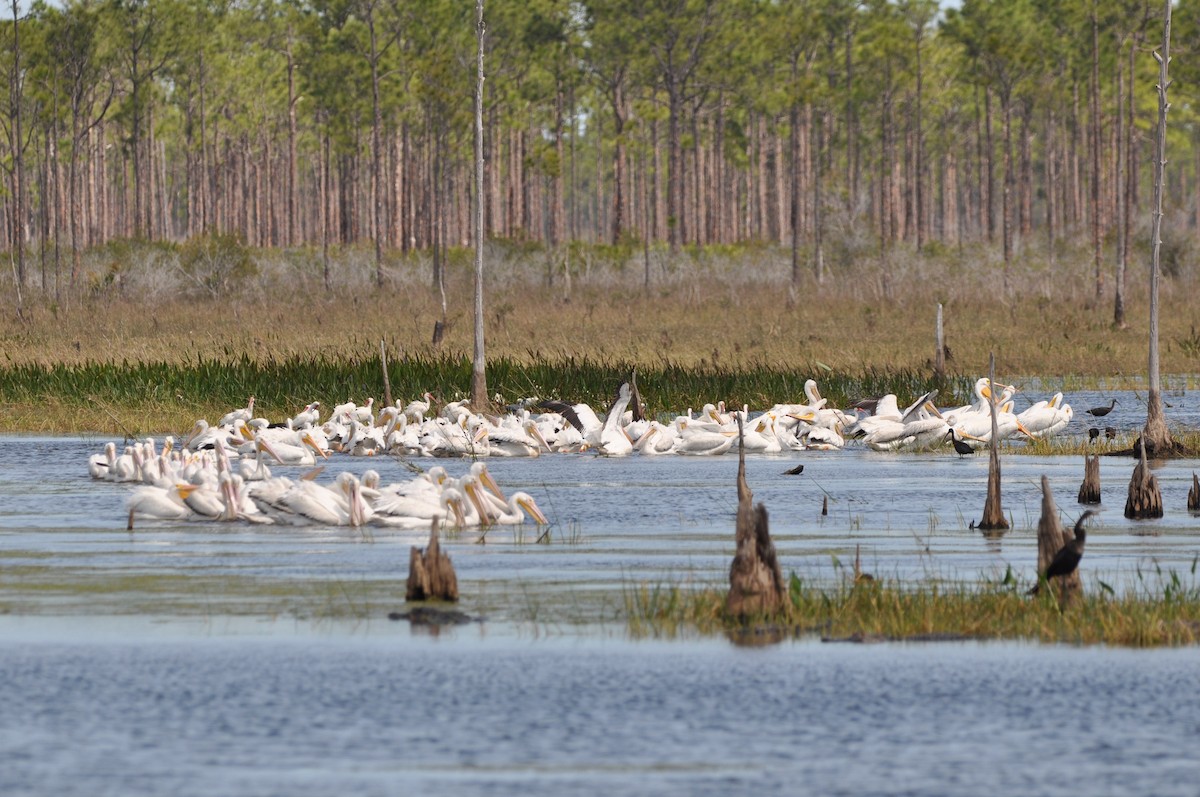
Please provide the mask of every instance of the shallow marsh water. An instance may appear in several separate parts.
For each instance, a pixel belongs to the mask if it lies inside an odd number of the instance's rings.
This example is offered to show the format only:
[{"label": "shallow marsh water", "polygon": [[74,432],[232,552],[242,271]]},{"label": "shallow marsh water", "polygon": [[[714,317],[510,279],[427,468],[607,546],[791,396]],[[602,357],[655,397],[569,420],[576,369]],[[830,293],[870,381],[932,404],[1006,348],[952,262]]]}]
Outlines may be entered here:
[{"label": "shallow marsh water", "polygon": [[[125,531],[125,486],[89,482],[84,463],[104,439],[2,437],[0,445],[0,786],[1,794],[588,794],[604,791],[670,794],[771,792],[868,793],[1194,794],[1200,765],[1193,746],[1200,725],[1200,650],[1131,651],[1008,643],[830,645],[807,639],[752,649],[723,640],[633,641],[615,619],[630,586],[723,582],[732,552],[735,457],[600,459],[584,456],[492,461],[489,466],[503,488],[532,492],[554,523],[544,543],[533,528],[455,535],[445,542],[459,574],[464,611],[483,620],[433,633],[385,619],[402,606],[408,549],[426,536],[377,530],[370,542],[345,529],[277,529],[209,524],[148,525]],[[1048,475],[1065,523],[1077,516],[1080,458],[1005,456],[1003,502],[1015,529],[994,540],[967,529],[982,509],[987,458],[849,451],[748,458],[749,483],[765,505],[784,569],[828,585],[843,578],[860,546],[864,569],[901,580],[962,579],[1034,578],[1040,476]],[[1104,511],[1090,528],[1084,582],[1136,589],[1164,569],[1187,579],[1200,550],[1200,526],[1184,504],[1196,461],[1173,461],[1157,470],[1168,515],[1160,522],[1127,522],[1121,514],[1132,461],[1101,460]],[[344,459],[324,474],[375,467],[389,480],[410,477],[397,461]],[[803,461],[802,476],[782,474]]]}]

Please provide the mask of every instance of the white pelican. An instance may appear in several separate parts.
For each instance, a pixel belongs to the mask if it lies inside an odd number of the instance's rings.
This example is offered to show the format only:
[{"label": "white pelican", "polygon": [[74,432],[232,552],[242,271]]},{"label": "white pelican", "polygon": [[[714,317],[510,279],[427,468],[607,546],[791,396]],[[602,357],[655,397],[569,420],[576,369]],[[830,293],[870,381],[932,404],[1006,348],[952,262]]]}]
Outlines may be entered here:
[{"label": "white pelican", "polygon": [[319,418],[320,401],[314,401],[309,404],[301,411],[287,421],[288,428],[298,430],[317,425]]},{"label": "white pelican", "polygon": [[365,404],[356,408],[351,415],[352,419],[365,426],[375,426],[375,418],[373,409],[374,397],[368,397]]},{"label": "white pelican", "polygon": [[499,500],[488,494],[488,513],[493,523],[505,525],[515,525],[525,523],[528,515],[539,525],[546,526],[549,522],[531,495],[523,491],[516,491],[509,496],[507,502]]},{"label": "white pelican", "polygon": [[600,429],[586,438],[588,444],[596,449],[599,454],[606,456],[628,456],[632,451],[632,443],[620,424],[620,420],[631,398],[631,391],[629,383],[622,383],[619,389],[617,397],[610,409]]},{"label": "white pelican", "polygon": [[[745,409],[741,413],[743,420],[743,438],[741,442],[742,447],[748,452],[755,453],[780,453],[783,448],[782,444],[775,430],[775,417],[769,413],[759,417],[753,425],[749,425],[745,419]],[[735,436],[735,445],[737,440]]]},{"label": "white pelican", "polygon": [[234,410],[224,415],[217,424],[218,427],[232,427],[237,420],[244,422],[250,421],[253,417],[253,409],[255,400],[254,396],[250,396],[246,407]]},{"label": "white pelican", "polygon": [[211,427],[206,419],[198,419],[195,423],[192,431],[185,440],[183,446],[184,450],[197,451],[203,449],[221,447],[228,453],[232,452],[232,456],[237,456],[236,448],[231,444],[232,430],[219,427]]},{"label": "white pelican", "polygon": [[[426,392],[421,395],[423,400],[415,400],[411,402],[403,408],[402,414],[418,426],[423,422],[431,407],[433,400],[432,393]],[[397,402],[397,407],[399,406],[399,402]]]},{"label": "white pelican", "polygon": [[516,426],[504,425],[494,426],[485,422],[486,440],[489,456],[529,457],[539,456],[542,450],[551,451],[550,446],[542,435],[536,423],[532,418],[527,417]]},{"label": "white pelican", "polygon": [[1067,425],[1073,416],[1073,412],[1069,404],[1062,404],[1063,395],[1060,391],[1049,400],[1038,401],[1021,413],[1017,417],[1033,437],[1046,437],[1056,433]]},{"label": "white pelican", "polygon": [[218,478],[218,488],[214,489],[207,486],[192,484],[178,486],[179,494],[184,503],[194,514],[194,519],[219,520],[223,521],[236,519],[236,503],[230,493],[231,480],[229,472],[221,472]]},{"label": "white pelican", "polygon": [[271,478],[270,470],[264,461],[263,453],[269,453],[280,461],[278,456],[271,450],[271,445],[263,435],[256,435],[252,443],[255,455],[253,465],[249,459],[242,459],[239,463],[239,474],[245,481],[260,481]]},{"label": "white pelican", "polygon": [[299,434],[299,445],[285,442],[268,442],[264,437],[258,437],[263,443],[267,451],[280,465],[295,465],[310,466],[316,464],[316,459],[318,455],[323,459],[328,459],[328,454],[318,445],[311,429],[304,429]]},{"label": "white pelican", "polygon": [[675,449],[676,453],[686,455],[717,455],[725,453],[733,446],[737,434],[736,431],[714,431],[701,425],[695,424],[683,416],[678,416],[676,420],[677,438]]},{"label": "white pelican", "polygon": [[192,516],[193,512],[183,501],[181,490],[190,491],[193,485],[179,484],[168,487],[144,486],[135,489],[127,501],[131,525],[133,517],[140,517],[155,520],[183,520]]},{"label": "white pelican", "polygon": [[88,462],[88,471],[91,478],[99,480],[107,480],[109,472],[116,459],[116,445],[113,441],[105,444],[103,453],[91,455]]},{"label": "white pelican", "polygon": [[645,431],[634,445],[633,449],[644,455],[656,455],[672,453],[677,439],[677,428],[674,424],[666,425],[652,420]]}]

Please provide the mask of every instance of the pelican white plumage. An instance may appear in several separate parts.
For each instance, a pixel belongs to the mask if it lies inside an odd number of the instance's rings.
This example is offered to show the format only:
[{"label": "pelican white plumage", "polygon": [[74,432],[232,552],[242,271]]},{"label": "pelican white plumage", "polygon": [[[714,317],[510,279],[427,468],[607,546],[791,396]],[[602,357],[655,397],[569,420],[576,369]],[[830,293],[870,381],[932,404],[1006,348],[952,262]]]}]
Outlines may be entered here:
[{"label": "pelican white plumage", "polygon": [[1073,412],[1069,404],[1063,404],[1063,394],[1059,391],[1050,399],[1037,402],[1016,416],[1032,436],[1039,438],[1055,434],[1067,425],[1073,417]]},{"label": "pelican white plumage", "polygon": [[316,426],[319,420],[319,415],[320,401],[314,401],[305,406],[305,408],[287,421],[287,427],[294,430],[299,430],[310,427]]},{"label": "pelican white plumage", "polygon": [[515,491],[505,502],[488,493],[487,506],[488,513],[493,523],[503,525],[515,525],[525,523],[528,518],[532,518],[535,523],[542,526],[549,525],[549,521],[538,506],[534,498],[529,493],[522,491]]},{"label": "pelican white plumage", "polygon": [[256,439],[261,440],[267,451],[281,465],[289,465],[310,466],[316,464],[317,456],[327,460],[328,455],[317,442],[311,429],[305,428],[298,433],[299,443],[295,444],[289,442],[279,441],[271,442],[265,437],[258,435]]},{"label": "pelican white plumage", "polygon": [[663,424],[657,421],[651,420],[646,430],[632,447],[641,454],[653,456],[672,453],[676,443],[678,431],[675,424]]},{"label": "pelican white plumage", "polygon": [[137,487],[130,495],[127,502],[130,518],[130,526],[135,517],[153,520],[185,520],[192,516],[193,512],[183,501],[181,490],[190,491],[192,485],[176,484],[168,487],[148,486]]},{"label": "pelican white plumage", "polygon": [[88,471],[91,478],[99,480],[107,480],[110,471],[116,459],[116,445],[113,441],[105,444],[103,453],[91,455],[88,462]]},{"label": "pelican white plumage", "polygon": [[490,456],[526,457],[539,456],[543,449],[548,452],[552,449],[541,433],[535,421],[527,415],[517,426],[486,424],[486,444]]},{"label": "pelican white plumage", "polygon": [[225,414],[219,421],[217,427],[232,427],[236,421],[249,422],[253,417],[253,409],[255,401],[254,396],[250,396],[246,407],[237,409]]},{"label": "pelican white plumage", "polygon": [[[775,430],[775,417],[769,413],[761,416],[752,424],[745,425],[741,442],[742,447],[748,452],[772,454],[779,453],[783,450],[783,446]],[[746,413],[744,409],[740,414],[744,417]],[[734,438],[736,444],[738,438]]]},{"label": "pelican white plumage", "polygon": [[599,430],[587,439],[588,444],[596,449],[600,455],[613,457],[628,456],[632,451],[633,445],[620,424],[620,420],[628,405],[631,398],[631,388],[628,382],[621,384],[616,398]]},{"label": "pelican white plumage", "polygon": [[367,397],[365,404],[356,408],[351,417],[360,424],[366,426],[375,426],[375,418],[373,409],[374,397]]},{"label": "pelican white plumage", "polygon": [[433,401],[433,397],[431,393],[425,391],[420,399],[411,402],[403,408],[402,414],[411,421],[418,426],[423,422],[431,407]]},{"label": "pelican white plumage", "polygon": [[198,419],[195,423],[191,432],[184,442],[183,449],[192,451],[220,447],[233,457],[238,456],[236,448],[231,441],[233,434],[232,428],[216,427],[211,427],[206,419]]},{"label": "pelican white plumage", "polygon": [[677,427],[677,439],[674,450],[677,454],[706,456],[723,454],[733,446],[737,435],[736,431],[714,431],[712,427],[694,423],[680,415],[676,420]]}]

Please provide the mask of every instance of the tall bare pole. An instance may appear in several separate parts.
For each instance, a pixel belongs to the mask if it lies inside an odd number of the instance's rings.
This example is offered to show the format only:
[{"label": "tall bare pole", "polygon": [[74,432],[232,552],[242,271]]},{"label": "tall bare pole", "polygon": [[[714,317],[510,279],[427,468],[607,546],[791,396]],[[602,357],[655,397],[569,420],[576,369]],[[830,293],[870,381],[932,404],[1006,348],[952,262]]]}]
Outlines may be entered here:
[{"label": "tall bare pole", "polygon": [[1166,118],[1169,107],[1167,92],[1170,82],[1168,75],[1171,14],[1171,0],[1164,0],[1164,28],[1162,50],[1153,54],[1159,65],[1159,79],[1157,87],[1159,108],[1156,147],[1152,229],[1152,260],[1150,274],[1150,303],[1147,418],[1142,439],[1147,454],[1166,453],[1173,447],[1171,437],[1166,425],[1162,407],[1158,338],[1159,334],[1159,281],[1164,170],[1166,162]]},{"label": "tall bare pole", "polygon": [[15,207],[13,231],[16,255],[16,264],[18,295],[25,286],[26,272],[24,245],[24,193],[22,156],[23,150],[21,107],[22,88],[21,83],[18,0],[12,0],[14,50],[13,55],[14,61],[12,83],[10,87],[14,118],[14,193]]},{"label": "tall bare pole", "polygon": [[483,289],[484,205],[484,157],[483,134],[484,43],[485,37],[484,10],[484,0],[476,0],[477,66],[477,81],[475,101],[475,151],[476,173],[475,233],[474,333],[474,354],[471,393],[471,403],[478,410],[483,409],[488,401],[484,336]]}]

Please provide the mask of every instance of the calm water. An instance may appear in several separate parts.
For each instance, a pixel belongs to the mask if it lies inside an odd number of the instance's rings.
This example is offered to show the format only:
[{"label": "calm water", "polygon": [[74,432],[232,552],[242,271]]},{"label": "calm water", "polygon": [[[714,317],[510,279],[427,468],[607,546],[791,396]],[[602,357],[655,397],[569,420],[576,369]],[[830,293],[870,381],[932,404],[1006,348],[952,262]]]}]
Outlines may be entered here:
[{"label": "calm water", "polygon": [[[533,529],[492,531],[482,546],[471,532],[447,539],[468,613],[484,619],[434,635],[385,618],[401,606],[409,547],[426,535],[377,531],[371,542],[345,529],[278,529],[190,523],[125,529],[126,486],[90,482],[84,463],[104,439],[0,436],[0,658],[0,794],[574,794],[735,794],[749,791],[839,793],[1195,794],[1200,770],[1200,652],[1081,649],[1018,644],[832,645],[807,640],[749,649],[724,641],[631,642],[615,617],[631,584],[722,583],[732,554],[735,457],[598,459],[587,455],[490,462],[502,487],[531,491],[555,524],[540,544]],[[809,580],[836,584],[860,549],[865,570],[902,579],[1034,578],[1040,476],[1049,476],[1064,522],[1073,522],[1083,462],[1073,458],[1005,457],[1003,502],[1015,529],[993,540],[967,528],[982,510],[987,458],[846,451],[749,458],[749,482],[767,508],[783,567]],[[1126,522],[1121,511],[1133,462],[1106,458],[1100,465],[1105,511],[1089,529],[1084,585],[1138,589],[1171,569],[1193,584],[1200,525],[1184,508],[1195,461],[1170,462],[1157,471],[1168,516],[1156,522]],[[345,459],[325,473],[377,467],[387,480],[411,477],[396,461]],[[1131,395],[1104,424],[1136,426],[1141,410]],[[1196,413],[1182,392],[1171,396],[1173,418]],[[1069,398],[1077,408],[1106,403],[1107,394]],[[800,461],[807,467],[801,477],[782,474]]]},{"label": "calm water", "polygon": [[721,642],[633,643],[596,639],[488,637],[475,629],[436,639],[415,637],[398,625],[368,636],[157,638],[150,642],[87,634],[75,643],[10,630],[0,657],[0,792],[9,795],[145,795],[638,794],[1125,794],[1194,795],[1200,768],[1194,744],[1200,729],[1200,651],[1126,651],[971,644],[850,646],[797,643],[746,650]]}]

